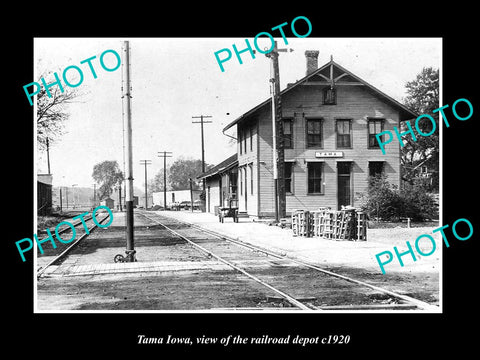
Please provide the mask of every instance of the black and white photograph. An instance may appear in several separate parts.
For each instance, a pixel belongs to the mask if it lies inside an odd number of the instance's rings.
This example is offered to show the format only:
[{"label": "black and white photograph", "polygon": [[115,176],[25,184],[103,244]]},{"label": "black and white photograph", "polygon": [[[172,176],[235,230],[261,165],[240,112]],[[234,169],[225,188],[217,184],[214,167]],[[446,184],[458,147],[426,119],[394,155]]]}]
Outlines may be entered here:
[{"label": "black and white photograph", "polygon": [[451,350],[466,354],[475,345],[474,313],[478,236],[476,174],[478,96],[473,11],[461,3],[429,8],[401,3],[378,8],[372,4],[304,3],[300,12],[290,4],[265,4],[264,11],[246,4],[199,4],[198,10],[184,2],[182,11],[159,4],[109,4],[107,13],[91,3],[76,11],[50,3],[13,15],[16,26],[5,29],[6,108],[4,152],[5,266],[3,296],[7,304],[5,345],[17,352],[31,348],[35,357],[57,356],[167,358],[221,354],[225,356],[334,358],[403,356],[429,358]]},{"label": "black and white photograph", "polygon": [[[135,311],[284,312],[288,311],[441,312],[441,233],[431,233],[439,227],[440,185],[438,113],[431,112],[439,107],[442,46],[440,38],[273,38],[265,36],[251,40],[236,38],[35,39],[35,61],[40,92],[36,95],[37,133],[37,237],[43,241],[36,248],[36,311]],[[432,115],[416,122],[420,114]]]}]

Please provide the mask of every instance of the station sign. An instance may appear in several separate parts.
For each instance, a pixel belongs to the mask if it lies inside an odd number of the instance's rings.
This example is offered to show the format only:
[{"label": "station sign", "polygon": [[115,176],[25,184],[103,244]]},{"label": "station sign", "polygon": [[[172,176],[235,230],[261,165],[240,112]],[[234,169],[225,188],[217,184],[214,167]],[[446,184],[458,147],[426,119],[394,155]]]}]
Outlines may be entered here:
[{"label": "station sign", "polygon": [[315,157],[318,158],[332,158],[343,157],[343,152],[339,151],[335,151],[337,152],[315,152]]}]

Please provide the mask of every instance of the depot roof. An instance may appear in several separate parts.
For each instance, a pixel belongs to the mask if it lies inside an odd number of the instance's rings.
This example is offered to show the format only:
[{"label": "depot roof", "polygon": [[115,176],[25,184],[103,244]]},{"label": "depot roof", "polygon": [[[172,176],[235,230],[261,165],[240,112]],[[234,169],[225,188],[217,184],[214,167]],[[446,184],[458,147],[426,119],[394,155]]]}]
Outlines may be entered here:
[{"label": "depot roof", "polygon": [[[284,95],[289,91],[302,84],[308,84],[311,78],[320,76],[322,78],[328,81],[333,81],[334,85],[348,84],[344,80],[347,79],[355,81],[360,85],[364,85],[374,93],[395,108],[399,110],[400,114],[400,120],[404,121],[410,119],[415,118],[419,115],[407,108],[407,107],[370,84],[344,68],[332,60],[327,63],[286,88],[280,92],[280,95]],[[229,129],[246,118],[253,113],[263,107],[271,103],[271,98],[269,98],[248,111],[227,125],[223,130],[224,131]],[[321,73],[330,67],[330,74],[341,74],[335,78],[328,79]],[[343,82],[335,80],[344,79]]]},{"label": "depot roof", "polygon": [[235,153],[220,163],[216,165],[204,173],[203,173],[197,177],[197,179],[201,179],[213,176],[225,171],[226,171],[238,164],[237,157],[237,153]]}]

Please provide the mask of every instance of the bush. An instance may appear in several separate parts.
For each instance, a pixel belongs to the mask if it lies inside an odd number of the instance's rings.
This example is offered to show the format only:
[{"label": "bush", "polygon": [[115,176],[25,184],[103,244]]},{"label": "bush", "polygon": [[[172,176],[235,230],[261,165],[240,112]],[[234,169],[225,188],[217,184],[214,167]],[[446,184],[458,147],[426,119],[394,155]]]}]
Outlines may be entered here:
[{"label": "bush", "polygon": [[402,191],[401,195],[403,202],[403,216],[410,218],[414,221],[423,221],[431,219],[436,219],[438,216],[438,208],[436,203],[432,196],[427,193],[427,188],[423,186],[419,185],[420,186],[414,186],[410,189]]},{"label": "bush", "polygon": [[410,218],[414,221],[422,221],[437,218],[438,214],[438,210],[433,197],[428,194],[425,187],[420,185],[413,186],[411,189],[399,191],[397,187],[388,182],[385,175],[378,175],[369,179],[369,185],[362,208],[369,216],[369,218],[375,218],[387,221],[397,221],[404,217]]},{"label": "bush", "polygon": [[361,209],[369,214],[369,218],[374,218],[386,220],[397,220],[401,216],[400,212],[402,208],[401,199],[395,186],[390,184],[386,179],[386,176],[382,175],[369,178],[369,187],[366,196],[366,200]]}]

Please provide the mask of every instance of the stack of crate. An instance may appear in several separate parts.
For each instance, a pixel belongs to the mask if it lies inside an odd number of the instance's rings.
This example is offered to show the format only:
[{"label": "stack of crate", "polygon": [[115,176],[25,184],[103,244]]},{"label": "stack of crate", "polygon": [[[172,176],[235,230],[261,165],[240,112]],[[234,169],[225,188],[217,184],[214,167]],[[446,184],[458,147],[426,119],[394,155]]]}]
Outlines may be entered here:
[{"label": "stack of crate", "polygon": [[330,208],[321,208],[311,212],[303,210],[296,210],[292,212],[292,228],[294,236],[301,236],[308,237],[313,236],[336,240],[359,240],[366,241],[366,214],[362,212],[358,211],[354,208],[345,208],[338,211],[330,210]]},{"label": "stack of crate", "polygon": [[366,213],[364,212],[358,211],[357,214],[357,227],[356,240],[361,241],[366,241],[367,239],[367,220]]},{"label": "stack of crate", "polygon": [[356,220],[355,213],[355,209],[343,209],[335,213],[334,221],[333,238],[336,240],[350,240],[354,239],[355,233],[355,224]]},{"label": "stack of crate", "polygon": [[310,237],[312,234],[313,225],[312,227],[312,218],[309,211],[301,210],[296,210],[292,212],[292,228],[294,236],[299,236]]},{"label": "stack of crate", "polygon": [[317,210],[312,212],[312,228],[313,236],[319,236],[324,237],[326,233],[330,233],[331,229],[331,213],[330,208],[320,208]]},{"label": "stack of crate", "polygon": [[299,228],[298,213],[301,210],[295,210],[293,211],[292,212],[291,218],[293,236],[298,236],[299,232]]}]

